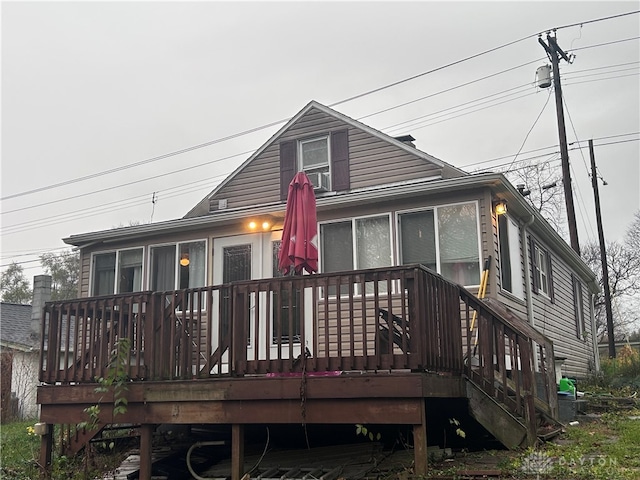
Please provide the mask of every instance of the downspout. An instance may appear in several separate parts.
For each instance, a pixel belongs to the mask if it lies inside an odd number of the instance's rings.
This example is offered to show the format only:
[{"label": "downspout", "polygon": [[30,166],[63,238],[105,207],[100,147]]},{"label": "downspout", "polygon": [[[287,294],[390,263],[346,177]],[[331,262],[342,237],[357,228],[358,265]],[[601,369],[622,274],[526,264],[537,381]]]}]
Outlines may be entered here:
[{"label": "downspout", "polygon": [[532,225],[535,219],[534,215],[531,215],[529,219],[522,225],[521,245],[521,249],[525,256],[524,261],[525,289],[527,297],[527,317],[529,322],[532,327],[535,327],[535,321],[533,313],[533,304],[532,297],[531,278],[529,264],[530,252],[528,251],[527,232],[528,227]]}]

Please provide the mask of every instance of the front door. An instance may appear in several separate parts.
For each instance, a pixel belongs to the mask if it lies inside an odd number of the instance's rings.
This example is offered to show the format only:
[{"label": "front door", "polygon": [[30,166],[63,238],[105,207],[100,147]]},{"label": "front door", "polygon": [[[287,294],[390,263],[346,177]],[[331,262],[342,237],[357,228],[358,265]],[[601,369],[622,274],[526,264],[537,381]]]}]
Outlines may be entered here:
[{"label": "front door", "polygon": [[[267,359],[266,353],[269,348],[269,358],[289,358],[289,337],[294,344],[293,355],[298,356],[301,350],[300,345],[304,340],[300,338],[300,323],[303,317],[311,319],[311,315],[304,315],[300,308],[302,304],[301,299],[302,292],[296,292],[290,300],[288,292],[270,292],[269,311],[267,313],[267,292],[261,292],[257,303],[255,297],[250,298],[248,315],[249,321],[249,329],[247,341],[247,359]],[[213,239],[213,285],[219,285],[235,281],[268,278],[280,275],[277,269],[277,254],[282,233],[281,231],[242,235]],[[219,301],[226,301],[223,294],[215,298],[214,311],[219,311]],[[218,326],[214,324],[213,345],[218,347]],[[274,324],[275,318],[290,319],[294,321],[282,321],[278,324]],[[258,339],[255,338],[255,321],[258,321]],[[305,325],[305,332],[311,332],[311,326]],[[278,355],[278,343],[283,344]],[[270,333],[265,334],[267,327]],[[310,308],[310,302],[305,303]],[[291,315],[288,309],[292,309]]]}]

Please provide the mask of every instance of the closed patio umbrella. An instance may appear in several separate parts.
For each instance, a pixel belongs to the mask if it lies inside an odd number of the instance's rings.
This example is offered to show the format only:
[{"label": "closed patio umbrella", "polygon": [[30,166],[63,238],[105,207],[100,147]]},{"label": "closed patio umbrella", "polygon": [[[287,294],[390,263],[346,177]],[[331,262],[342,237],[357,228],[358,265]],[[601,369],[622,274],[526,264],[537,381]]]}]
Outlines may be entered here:
[{"label": "closed patio umbrella", "polygon": [[293,268],[296,274],[301,274],[303,269],[310,273],[318,272],[317,226],[316,203],[313,185],[304,172],[298,172],[289,185],[283,231],[280,249],[278,256],[278,269],[286,275]]}]

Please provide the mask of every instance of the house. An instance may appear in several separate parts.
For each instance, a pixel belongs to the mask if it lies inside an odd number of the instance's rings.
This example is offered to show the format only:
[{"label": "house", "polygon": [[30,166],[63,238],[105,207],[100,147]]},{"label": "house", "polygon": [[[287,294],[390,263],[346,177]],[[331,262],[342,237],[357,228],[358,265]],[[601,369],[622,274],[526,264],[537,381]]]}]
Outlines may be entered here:
[{"label": "house", "polygon": [[[118,339],[127,338],[131,351],[124,359],[129,373],[128,410],[119,420],[141,423],[142,477],[150,474],[150,434],[157,423],[220,423],[232,425],[233,479],[243,477],[243,425],[260,423],[401,424],[412,425],[416,472],[426,473],[426,434],[431,398],[455,398],[467,400],[472,416],[510,448],[536,442],[536,421],[557,417],[554,356],[566,357],[563,374],[581,378],[597,368],[592,299],[598,288],[594,274],[501,173],[471,175],[414,147],[411,135],[393,138],[316,102],[312,101],[181,219],[69,236],[64,242],[79,248],[81,261],[80,300],[46,305],[42,328],[51,348],[43,354],[39,399],[44,430],[41,464],[47,464],[53,423],[75,424],[83,419],[83,408],[97,401],[92,382],[106,371]],[[301,169],[315,183],[320,273],[283,278],[276,267],[289,181]],[[103,408],[100,426],[116,421]],[[507,214],[497,215],[495,206],[506,202]],[[59,343],[69,346],[69,353],[58,357]],[[475,298],[482,285],[485,301]]]},{"label": "house", "polygon": [[44,275],[34,277],[34,284],[32,305],[18,304],[2,302],[0,306],[0,353],[2,357],[2,420],[36,418],[39,412],[36,400],[36,391],[38,383],[40,347],[40,316],[45,303],[51,296],[51,277]]}]

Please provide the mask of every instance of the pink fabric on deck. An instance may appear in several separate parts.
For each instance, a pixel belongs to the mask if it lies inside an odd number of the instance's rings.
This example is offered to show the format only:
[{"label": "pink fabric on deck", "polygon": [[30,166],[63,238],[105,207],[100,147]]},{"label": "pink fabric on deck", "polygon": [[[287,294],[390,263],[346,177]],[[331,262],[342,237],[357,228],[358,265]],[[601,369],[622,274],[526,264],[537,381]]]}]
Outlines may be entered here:
[{"label": "pink fabric on deck", "polygon": [[[306,372],[305,375],[309,377],[325,377],[338,376],[342,374],[342,371],[326,371],[322,372]],[[267,377],[301,377],[303,373],[299,372],[295,372],[279,373],[275,372],[266,374]]]}]

